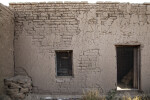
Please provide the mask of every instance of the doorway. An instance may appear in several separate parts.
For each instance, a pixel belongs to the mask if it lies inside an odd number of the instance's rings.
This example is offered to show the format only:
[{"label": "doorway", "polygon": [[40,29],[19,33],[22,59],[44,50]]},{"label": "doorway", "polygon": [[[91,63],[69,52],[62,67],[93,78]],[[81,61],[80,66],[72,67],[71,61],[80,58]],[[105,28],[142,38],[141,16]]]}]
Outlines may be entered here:
[{"label": "doorway", "polygon": [[140,58],[139,51],[139,46],[116,46],[117,56],[117,90],[124,90],[139,89],[139,64],[140,66],[139,61],[140,61],[139,58]]}]

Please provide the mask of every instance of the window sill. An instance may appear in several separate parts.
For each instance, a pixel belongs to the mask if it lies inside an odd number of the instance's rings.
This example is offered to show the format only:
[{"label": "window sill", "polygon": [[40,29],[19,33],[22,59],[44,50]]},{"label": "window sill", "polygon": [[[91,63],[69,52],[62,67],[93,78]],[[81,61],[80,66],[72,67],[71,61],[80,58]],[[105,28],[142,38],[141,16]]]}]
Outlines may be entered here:
[{"label": "window sill", "polygon": [[74,78],[74,76],[56,76],[56,78]]},{"label": "window sill", "polygon": [[117,87],[117,91],[132,91],[130,90],[138,91],[140,89],[128,88],[123,88]]}]

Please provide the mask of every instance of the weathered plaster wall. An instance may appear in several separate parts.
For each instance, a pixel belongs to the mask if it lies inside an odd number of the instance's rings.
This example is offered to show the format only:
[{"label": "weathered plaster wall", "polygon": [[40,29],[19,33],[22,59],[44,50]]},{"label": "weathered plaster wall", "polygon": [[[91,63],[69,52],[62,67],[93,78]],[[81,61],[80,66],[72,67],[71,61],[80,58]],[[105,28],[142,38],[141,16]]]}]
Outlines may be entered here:
[{"label": "weathered plaster wall", "polygon": [[[89,4],[84,2],[78,3],[72,3],[68,2],[64,3],[59,2],[57,3],[21,3],[16,4],[14,3],[10,4],[10,7],[15,10],[15,24],[16,22],[15,31],[15,63],[16,71],[20,67],[28,73],[28,75],[32,77],[33,83],[35,87],[34,92],[56,94],[81,94],[84,90],[97,89],[101,92],[107,92],[108,90],[116,88],[117,75],[116,52],[115,44],[122,44],[132,45],[141,44],[141,89],[144,91],[150,90],[150,75],[149,73],[150,57],[150,4],[137,4],[115,3],[103,3]],[[73,50],[73,69],[74,77],[56,77],[55,50]]]},{"label": "weathered plaster wall", "polygon": [[14,31],[14,15],[12,11],[7,7],[1,4],[0,5],[0,94],[4,93],[4,78],[6,78],[10,77],[14,75],[14,63],[13,56],[14,58],[13,53],[13,47]]}]

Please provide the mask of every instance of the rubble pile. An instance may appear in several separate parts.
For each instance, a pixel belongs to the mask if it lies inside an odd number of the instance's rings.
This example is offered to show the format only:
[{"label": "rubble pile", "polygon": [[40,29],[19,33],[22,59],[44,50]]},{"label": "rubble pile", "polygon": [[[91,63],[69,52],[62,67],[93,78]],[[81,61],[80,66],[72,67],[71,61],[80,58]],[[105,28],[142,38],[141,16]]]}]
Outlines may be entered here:
[{"label": "rubble pile", "polygon": [[4,82],[6,89],[6,93],[14,100],[23,100],[27,94],[31,92],[32,88],[32,81],[30,77],[26,76],[23,76],[20,75],[10,78],[5,79]]}]

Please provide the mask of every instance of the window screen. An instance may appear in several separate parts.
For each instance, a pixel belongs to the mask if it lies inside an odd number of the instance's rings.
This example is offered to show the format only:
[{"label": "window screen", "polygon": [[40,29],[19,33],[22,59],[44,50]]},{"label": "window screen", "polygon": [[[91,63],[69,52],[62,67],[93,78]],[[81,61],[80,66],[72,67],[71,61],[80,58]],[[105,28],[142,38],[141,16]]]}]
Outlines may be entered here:
[{"label": "window screen", "polygon": [[72,51],[70,50],[68,51],[56,51],[56,59],[57,69],[56,67],[57,71],[57,76],[72,76]]}]

